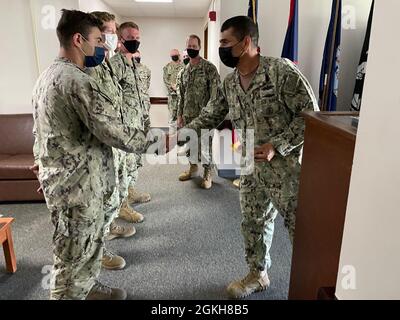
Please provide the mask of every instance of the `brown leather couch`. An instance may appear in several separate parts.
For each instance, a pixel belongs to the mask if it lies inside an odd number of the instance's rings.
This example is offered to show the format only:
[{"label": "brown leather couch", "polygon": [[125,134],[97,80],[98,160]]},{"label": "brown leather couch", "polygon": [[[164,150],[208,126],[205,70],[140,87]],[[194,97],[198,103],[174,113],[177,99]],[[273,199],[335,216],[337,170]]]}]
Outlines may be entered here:
[{"label": "brown leather couch", "polygon": [[25,115],[0,115],[0,202],[40,201],[44,200],[43,196],[38,194],[39,183],[33,173],[28,169],[34,164],[33,147],[34,140],[32,132],[33,128],[33,118],[31,114]]}]

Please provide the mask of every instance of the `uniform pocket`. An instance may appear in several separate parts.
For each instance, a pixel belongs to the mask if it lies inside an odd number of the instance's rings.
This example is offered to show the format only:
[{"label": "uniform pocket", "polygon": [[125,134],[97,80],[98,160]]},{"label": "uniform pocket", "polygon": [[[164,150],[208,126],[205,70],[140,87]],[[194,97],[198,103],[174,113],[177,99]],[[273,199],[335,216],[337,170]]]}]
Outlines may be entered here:
[{"label": "uniform pocket", "polygon": [[262,118],[267,117],[273,116],[280,112],[280,107],[277,94],[274,86],[264,86],[259,89],[256,95],[256,110],[257,116]]},{"label": "uniform pocket", "polygon": [[118,110],[121,104],[115,99],[112,99],[109,95],[104,92],[100,90],[94,90],[96,97],[95,103],[93,107],[93,111],[94,113],[114,117],[119,115],[119,110]]},{"label": "uniform pocket", "polygon": [[95,220],[88,218],[78,217],[74,214],[66,216],[60,216],[56,228],[53,239],[54,249],[54,254],[60,259],[65,262],[75,264],[86,258],[92,249],[96,235],[96,231]]},{"label": "uniform pocket", "polygon": [[268,98],[262,98],[256,106],[256,113],[259,119],[273,117],[280,113],[281,109],[277,99],[275,97],[270,99]]},{"label": "uniform pocket", "polygon": [[300,79],[297,73],[291,73],[287,76],[283,89],[283,93],[289,95],[295,95],[297,91],[299,85]]}]

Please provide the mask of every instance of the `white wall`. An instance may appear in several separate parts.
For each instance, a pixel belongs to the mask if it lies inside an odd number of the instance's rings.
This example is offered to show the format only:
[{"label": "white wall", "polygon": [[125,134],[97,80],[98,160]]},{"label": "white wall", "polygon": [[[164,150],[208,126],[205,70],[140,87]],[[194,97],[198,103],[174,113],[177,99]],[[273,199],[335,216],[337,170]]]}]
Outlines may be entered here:
[{"label": "white wall", "polygon": [[27,113],[31,112],[30,104],[32,88],[36,80],[38,73],[32,29],[31,14],[30,9],[25,0],[16,0],[12,1],[0,1],[0,33],[1,41],[0,60],[2,63],[0,75],[0,114]]},{"label": "white wall", "polygon": [[[79,9],[79,0],[31,0],[26,2],[28,7],[31,6],[33,39],[35,42],[35,48],[37,56],[37,61],[40,73],[44,71],[54,60],[57,56],[59,51],[59,43],[56,34],[56,30],[61,14],[61,9]],[[18,36],[25,39],[28,36],[23,34]]]},{"label": "white wall", "polygon": [[[332,1],[324,0],[299,0],[299,67],[311,83],[316,95],[318,95],[319,81],[324,46],[331,12]],[[343,23],[347,27],[342,29],[342,58],[338,104],[338,110],[349,110],[351,103],[355,82],[355,77],[362,46],[364,41],[366,26],[371,3],[372,0],[343,0]],[[274,0],[259,1],[259,11],[260,45],[263,55],[279,57],[281,55],[288,21],[290,1]],[[238,15],[246,15],[248,10],[248,1],[217,0],[221,5],[219,26],[228,18]],[[355,29],[347,28],[348,18],[354,14],[355,20]],[[232,70],[220,64],[221,75],[223,78]],[[355,12],[347,10],[355,7]],[[213,46],[219,46],[218,42],[214,42]]]},{"label": "white wall", "polygon": [[[58,53],[59,49],[59,43],[56,34],[56,28],[61,15],[61,9],[71,9],[80,10],[85,12],[100,11],[107,11],[114,14],[116,13],[100,0],[30,0],[33,19],[33,29],[35,34],[35,38],[37,46],[39,69],[41,73],[44,70],[51,64]],[[117,19],[120,19],[117,14]]]},{"label": "white wall", "polygon": [[167,63],[171,61],[170,56],[171,49],[177,48],[182,52],[186,47],[186,40],[188,36],[193,33],[198,35],[202,40],[204,36],[204,30],[203,19],[181,19],[159,18],[141,18],[133,17],[131,18],[123,18],[124,22],[129,21],[133,21],[139,25],[141,32],[141,45],[140,49],[142,56],[143,63],[147,65],[152,70],[152,79],[150,91],[150,96],[155,97],[167,97],[167,92],[163,80],[163,68]]},{"label": "white wall", "polygon": [[86,12],[102,11],[111,13],[115,15],[116,17],[117,22],[119,23],[123,20],[122,19],[112,8],[102,1],[100,0],[79,0],[79,7],[81,11]]},{"label": "white wall", "polygon": [[31,113],[31,95],[33,87],[39,74],[47,68],[54,60],[58,53],[59,45],[56,35],[56,28],[63,8],[80,10],[90,12],[95,10],[114,12],[100,0],[15,0],[13,1],[0,1],[0,34],[2,41],[2,47],[0,51],[0,58],[3,63],[0,75],[0,114],[10,114]]},{"label": "white wall", "polygon": [[[0,31],[3,45],[0,53],[8,63],[4,65],[0,77],[0,113],[22,113],[30,111],[30,98],[32,87],[38,75],[37,68],[41,72],[52,62],[58,51],[58,43],[55,33],[55,29],[61,8],[80,9],[85,11],[104,10],[113,11],[100,0],[16,0],[0,2],[1,21],[2,27]],[[175,47],[184,50],[186,37],[190,33],[196,33],[203,39],[205,19],[172,19],[150,18],[131,18],[142,27],[142,48],[143,60],[152,70],[153,80],[150,92],[151,96],[167,96],[162,79],[162,68],[169,60],[169,50]],[[319,78],[324,43],[330,15],[331,1],[325,0],[300,0],[300,68],[311,82],[316,94],[318,90]],[[342,53],[342,68],[339,91],[339,108],[347,111],[351,102],[354,85],[354,79],[364,37],[371,0],[343,0],[344,8],[348,5],[353,5],[356,10],[356,29],[343,30]],[[260,2],[259,15],[262,54],[280,57],[286,30],[289,11],[289,1],[271,0]],[[215,64],[223,77],[231,71],[221,64],[218,57],[219,35],[221,23],[231,16],[246,14],[248,1],[216,0],[217,22],[209,22],[209,60]],[[118,17],[120,22],[130,19]],[[13,32],[8,32],[12,24]],[[349,14],[344,10],[345,18]]]},{"label": "white wall", "polygon": [[[342,248],[336,295],[340,299],[400,299],[400,239],[399,235],[400,215],[399,203],[400,169],[400,152],[398,148],[400,133],[399,121],[400,117],[400,91],[398,90],[400,67],[396,62],[400,46],[399,42],[392,39],[398,39],[400,2],[397,0],[375,1],[374,21],[371,39],[368,70],[365,86],[361,119],[357,141]],[[355,284],[355,290],[350,286]]]},{"label": "white wall", "polygon": [[213,0],[210,5],[209,11],[216,11],[217,15],[217,19],[215,22],[211,22],[207,14],[204,24],[208,26],[208,60],[214,64],[219,72],[221,65],[219,55],[219,49],[218,51],[219,46],[221,23],[221,0]]},{"label": "white wall", "polygon": [[60,15],[61,8],[78,9],[78,0],[16,0],[14,1],[0,1],[0,8],[1,15],[0,24],[0,34],[2,41],[2,47],[0,51],[0,57],[3,62],[2,71],[0,74],[0,114],[10,114],[31,113],[31,95],[33,87],[39,74],[53,61],[57,54],[59,45],[56,36],[55,31]]}]

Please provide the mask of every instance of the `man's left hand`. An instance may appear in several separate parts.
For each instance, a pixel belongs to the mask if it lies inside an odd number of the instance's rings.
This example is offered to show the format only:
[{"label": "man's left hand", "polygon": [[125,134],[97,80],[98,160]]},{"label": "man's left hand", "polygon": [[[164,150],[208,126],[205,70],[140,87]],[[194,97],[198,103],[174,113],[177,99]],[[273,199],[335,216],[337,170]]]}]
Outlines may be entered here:
[{"label": "man's left hand", "polygon": [[269,143],[268,143],[256,148],[255,149],[255,161],[259,163],[260,162],[271,162],[275,156],[276,155],[276,151],[273,145]]},{"label": "man's left hand", "polygon": [[[36,164],[33,165],[33,166],[29,168],[36,176],[38,179],[39,177],[39,166]],[[43,190],[42,187],[38,187],[40,188],[36,191],[38,192],[36,193],[43,194]]]}]

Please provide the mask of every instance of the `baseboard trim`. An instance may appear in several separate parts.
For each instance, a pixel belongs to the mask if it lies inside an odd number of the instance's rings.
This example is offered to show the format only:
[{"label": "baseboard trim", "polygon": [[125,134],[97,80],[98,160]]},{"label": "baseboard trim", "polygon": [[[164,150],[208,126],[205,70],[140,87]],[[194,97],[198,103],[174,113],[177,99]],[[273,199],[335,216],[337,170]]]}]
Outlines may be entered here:
[{"label": "baseboard trim", "polygon": [[238,173],[238,171],[234,169],[223,169],[221,170],[217,170],[218,174],[219,177],[227,179],[238,179],[240,177],[240,173]]}]

